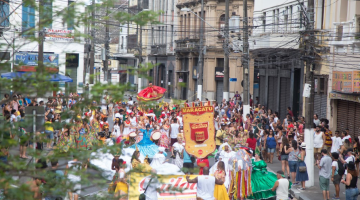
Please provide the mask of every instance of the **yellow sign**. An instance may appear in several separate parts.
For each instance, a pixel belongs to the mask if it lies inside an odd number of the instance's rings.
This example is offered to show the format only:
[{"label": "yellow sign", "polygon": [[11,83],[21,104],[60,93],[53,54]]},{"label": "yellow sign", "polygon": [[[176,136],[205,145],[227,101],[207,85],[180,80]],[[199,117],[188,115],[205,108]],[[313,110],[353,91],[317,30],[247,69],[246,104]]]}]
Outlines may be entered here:
[{"label": "yellow sign", "polygon": [[215,138],[214,117],[213,112],[214,110],[212,106],[202,106],[200,107],[186,107],[182,109],[183,117],[183,125],[185,141],[185,149],[187,153],[194,156],[198,158],[204,158],[215,151],[216,146],[215,142]]},{"label": "yellow sign", "polygon": [[[197,184],[195,183],[188,183],[186,179],[186,175],[160,175],[158,179],[159,183],[157,187],[160,192],[157,192],[158,200],[196,200]],[[140,194],[144,192],[146,185],[144,185],[145,181],[148,182],[150,179],[150,175],[146,175],[137,173],[131,173],[130,179],[131,183],[129,189],[129,200],[138,200]],[[190,175],[190,180],[198,176],[195,175]]]}]

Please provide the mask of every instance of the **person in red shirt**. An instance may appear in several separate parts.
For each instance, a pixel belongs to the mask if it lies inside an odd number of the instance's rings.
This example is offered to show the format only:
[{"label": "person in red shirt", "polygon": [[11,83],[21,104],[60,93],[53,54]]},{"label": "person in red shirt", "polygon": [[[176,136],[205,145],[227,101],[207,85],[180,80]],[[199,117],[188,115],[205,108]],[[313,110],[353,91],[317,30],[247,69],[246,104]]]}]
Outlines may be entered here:
[{"label": "person in red shirt", "polygon": [[247,146],[253,150],[253,151],[255,150],[257,141],[255,137],[254,139],[254,135],[251,131],[249,134],[249,137],[246,142]]},{"label": "person in red shirt", "polygon": [[203,175],[203,171],[204,167],[209,167],[209,161],[207,157],[199,159],[197,159],[197,164],[200,168],[199,173],[199,175]]},{"label": "person in red shirt", "polygon": [[292,110],[291,112],[291,107],[289,107],[287,108],[288,114],[292,117],[294,117]]}]

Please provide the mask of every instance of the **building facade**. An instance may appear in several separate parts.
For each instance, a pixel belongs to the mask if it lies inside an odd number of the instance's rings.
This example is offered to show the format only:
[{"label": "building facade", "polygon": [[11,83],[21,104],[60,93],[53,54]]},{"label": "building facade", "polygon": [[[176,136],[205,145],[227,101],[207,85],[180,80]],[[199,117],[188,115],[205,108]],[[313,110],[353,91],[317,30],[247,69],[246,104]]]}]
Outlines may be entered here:
[{"label": "building facade", "polygon": [[[225,39],[223,33],[225,25],[225,0],[210,0],[204,2],[204,19],[200,19],[201,13],[201,5],[200,1],[194,0],[178,0],[177,5],[178,27],[176,31],[176,46],[175,50],[176,56],[175,77],[175,89],[174,94],[175,98],[192,100],[196,99],[197,89],[199,50],[204,51],[203,66],[203,92],[202,97],[211,100],[222,101],[223,97],[224,69],[224,53],[223,44]],[[241,66],[241,53],[236,53],[232,50],[229,57],[229,69],[230,78],[236,78],[238,82],[230,82],[230,91],[229,96],[232,97],[237,90],[241,95],[243,90],[241,84],[243,77],[243,69]],[[239,16],[243,16],[243,6],[242,1],[231,1],[229,10],[230,15]],[[253,94],[253,62],[250,62],[250,93]],[[254,1],[248,1],[248,16],[253,17]],[[239,19],[233,26],[242,29],[242,24]],[[235,32],[230,34],[231,38],[239,37],[239,33]],[[200,25],[202,22],[204,29],[202,36],[200,34]],[[200,37],[204,38],[203,47],[199,46]],[[189,8],[193,12],[181,11],[184,8]],[[231,45],[240,45],[235,41],[231,41]],[[253,26],[250,22],[249,26]]]},{"label": "building facade", "polygon": [[149,28],[148,37],[150,39],[146,45],[147,47],[147,61],[155,65],[153,69],[148,73],[152,79],[153,84],[167,89],[165,96],[167,98],[174,98],[174,94],[175,66],[176,66],[175,59],[175,54],[174,50],[175,44],[175,32],[178,26],[177,22],[178,16],[176,10],[176,6],[177,0],[154,0],[150,2],[150,9],[156,12],[160,13],[158,21],[161,23],[159,24],[146,26]]},{"label": "building facade", "polygon": [[301,58],[303,54],[301,49],[300,40],[301,36],[300,32],[305,30],[305,18],[303,8],[307,5],[307,1],[285,1],[277,0],[273,1],[257,0],[255,3],[255,8],[253,21],[254,27],[253,33],[250,38],[250,48],[251,58],[254,63],[254,72],[256,76],[254,80],[254,98],[259,98],[258,102],[274,112],[278,112],[281,119],[285,118],[287,113],[287,108],[290,106],[295,116],[302,115],[303,105],[302,91],[304,80],[304,62]]},{"label": "building facade", "polygon": [[317,15],[318,23],[319,27],[323,27],[324,31],[322,42],[328,51],[322,64],[328,66],[328,82],[327,86],[328,102],[327,118],[330,119],[330,127],[334,130],[345,131],[347,128],[352,138],[359,136],[360,126],[357,120],[360,120],[360,60],[360,42],[359,38],[360,26],[360,2],[354,1],[341,0],[328,4],[317,0],[317,7],[324,9],[323,14]]},{"label": "building facade", "polygon": [[[84,79],[84,46],[85,42],[84,38],[75,37],[74,33],[84,33],[84,27],[80,22],[80,27],[73,27],[78,23],[77,16],[85,12],[84,6],[74,5],[74,1],[59,1],[55,0],[50,2],[45,3],[44,15],[46,15],[47,19],[52,18],[51,22],[46,23],[43,31],[44,35],[44,65],[48,67],[50,66],[54,68],[61,74],[69,76],[73,79],[73,83],[59,83],[60,89],[66,92],[83,93]],[[0,69],[0,73],[12,71],[34,71],[37,65],[38,51],[38,43],[34,38],[38,38],[38,29],[37,25],[39,20],[39,15],[38,11],[34,6],[22,4],[21,1],[4,2],[0,4],[2,11],[2,18],[7,18],[0,26],[1,36],[0,40],[2,45],[1,47],[2,63],[7,63]],[[74,18],[67,20],[64,24],[60,16],[55,16],[56,12],[62,10],[70,10],[68,9],[76,10]],[[8,18],[5,16],[14,11]],[[15,48],[7,48],[15,45]],[[15,62],[10,62],[13,58]],[[11,68],[11,63],[15,64]]]}]

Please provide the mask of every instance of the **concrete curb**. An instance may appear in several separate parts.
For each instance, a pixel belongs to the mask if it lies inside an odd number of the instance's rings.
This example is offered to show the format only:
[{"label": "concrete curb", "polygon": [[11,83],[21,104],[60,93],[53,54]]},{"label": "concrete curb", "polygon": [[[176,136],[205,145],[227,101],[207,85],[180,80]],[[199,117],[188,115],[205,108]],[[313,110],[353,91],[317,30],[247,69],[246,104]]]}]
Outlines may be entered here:
[{"label": "concrete curb", "polygon": [[304,195],[298,190],[294,188],[293,188],[291,189],[290,190],[290,194],[294,197],[299,200],[312,200],[308,198]]}]

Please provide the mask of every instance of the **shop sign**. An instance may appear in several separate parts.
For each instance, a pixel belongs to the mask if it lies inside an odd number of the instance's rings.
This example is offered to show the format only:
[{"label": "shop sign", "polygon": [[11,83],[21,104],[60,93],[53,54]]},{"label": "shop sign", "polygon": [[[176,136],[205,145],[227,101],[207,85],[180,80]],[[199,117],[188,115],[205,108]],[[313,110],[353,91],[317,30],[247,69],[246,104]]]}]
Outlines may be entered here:
[{"label": "shop sign", "polygon": [[360,71],[333,71],[332,90],[333,91],[344,93],[360,93]]},{"label": "shop sign", "polygon": [[223,80],[224,76],[224,68],[222,67],[215,67],[215,80]]},{"label": "shop sign", "polygon": [[54,29],[53,29],[45,29],[45,40],[50,41],[60,41],[69,42],[73,42],[74,40],[73,30]]},{"label": "shop sign", "polygon": [[[186,179],[186,175],[159,175],[158,178],[159,182],[158,187],[157,199],[160,200],[196,200],[197,187],[197,183],[188,183]],[[149,176],[144,176],[144,174],[132,173],[131,176],[131,183],[129,186],[129,200],[138,200],[140,194],[144,192],[146,187],[145,185],[145,181],[148,182],[151,177]],[[190,179],[194,179],[197,175],[190,175]]]},{"label": "shop sign", "polygon": [[330,93],[329,94],[329,98],[332,99],[340,99],[344,100],[351,101],[355,102],[360,103],[360,96],[347,94],[344,94],[332,92]]},{"label": "shop sign", "polygon": [[[38,64],[38,53],[16,53],[15,56],[15,63],[19,65],[33,66],[37,66]],[[43,62],[45,65],[58,66],[59,62],[59,54],[54,54],[44,53],[44,60]]]}]

